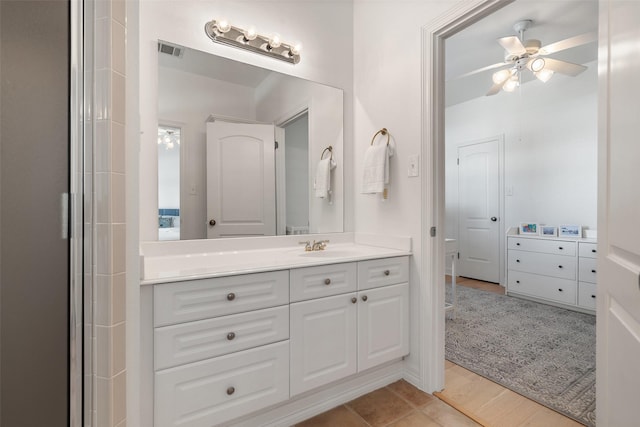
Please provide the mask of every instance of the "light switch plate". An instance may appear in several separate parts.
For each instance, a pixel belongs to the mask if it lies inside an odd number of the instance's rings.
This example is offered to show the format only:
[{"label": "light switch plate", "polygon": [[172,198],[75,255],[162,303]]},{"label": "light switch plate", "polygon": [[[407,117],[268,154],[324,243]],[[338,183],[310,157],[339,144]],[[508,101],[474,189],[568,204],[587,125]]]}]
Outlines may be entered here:
[{"label": "light switch plate", "polygon": [[410,155],[408,158],[409,162],[408,171],[408,176],[411,177],[418,177],[419,175],[419,155],[415,154],[414,155]]}]

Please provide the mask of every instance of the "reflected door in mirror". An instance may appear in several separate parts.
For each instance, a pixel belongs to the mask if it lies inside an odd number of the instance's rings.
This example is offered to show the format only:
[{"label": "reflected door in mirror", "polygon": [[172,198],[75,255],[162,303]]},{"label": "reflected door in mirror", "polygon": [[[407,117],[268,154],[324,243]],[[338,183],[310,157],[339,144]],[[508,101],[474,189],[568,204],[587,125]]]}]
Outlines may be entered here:
[{"label": "reflected door in mirror", "polygon": [[276,210],[274,195],[275,191],[274,125],[234,123],[217,121],[212,123],[207,123],[207,190],[208,238],[276,235]]}]

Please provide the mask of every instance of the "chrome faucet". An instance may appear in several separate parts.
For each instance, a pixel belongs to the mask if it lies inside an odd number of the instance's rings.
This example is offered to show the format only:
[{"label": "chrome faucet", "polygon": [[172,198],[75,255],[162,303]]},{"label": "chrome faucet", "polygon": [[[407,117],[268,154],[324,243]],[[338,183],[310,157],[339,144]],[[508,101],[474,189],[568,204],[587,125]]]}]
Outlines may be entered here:
[{"label": "chrome faucet", "polygon": [[318,251],[323,250],[326,248],[326,244],[329,243],[329,240],[321,240],[317,242],[314,240],[312,244],[310,241],[303,241],[298,243],[300,244],[304,244],[305,246],[305,251]]}]

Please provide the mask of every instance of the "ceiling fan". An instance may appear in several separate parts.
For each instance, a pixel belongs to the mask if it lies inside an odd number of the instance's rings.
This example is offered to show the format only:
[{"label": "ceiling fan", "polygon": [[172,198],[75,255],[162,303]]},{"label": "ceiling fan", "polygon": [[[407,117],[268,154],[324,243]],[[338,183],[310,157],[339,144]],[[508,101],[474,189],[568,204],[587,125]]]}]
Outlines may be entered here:
[{"label": "ceiling fan", "polygon": [[464,75],[466,76],[501,67],[507,67],[492,74],[493,85],[486,95],[488,96],[497,94],[501,89],[510,92],[520,85],[520,74],[526,69],[532,72],[534,76],[543,82],[548,81],[555,72],[571,76],[576,76],[588,68],[586,66],[547,57],[548,55],[595,41],[596,33],[587,33],[556,42],[542,47],[540,40],[533,39],[525,40],[524,33],[532,24],[533,20],[523,20],[515,23],[513,28],[520,35],[500,38],[496,41],[506,50],[504,62],[495,64],[475,70]]}]

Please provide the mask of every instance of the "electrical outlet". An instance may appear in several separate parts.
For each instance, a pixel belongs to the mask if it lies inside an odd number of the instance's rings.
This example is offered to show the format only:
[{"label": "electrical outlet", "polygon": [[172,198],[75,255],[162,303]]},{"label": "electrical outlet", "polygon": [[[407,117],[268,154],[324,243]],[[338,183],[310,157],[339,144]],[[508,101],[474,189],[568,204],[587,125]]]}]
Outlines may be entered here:
[{"label": "electrical outlet", "polygon": [[416,155],[410,155],[408,158],[409,162],[408,171],[408,176],[411,177],[418,177],[419,175],[419,155],[415,154]]}]

